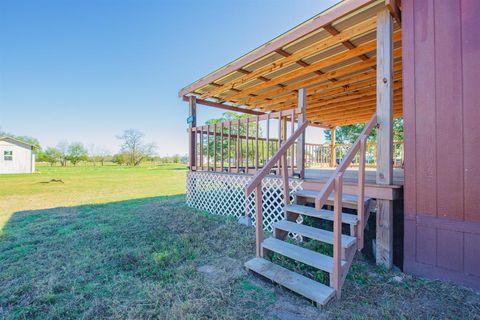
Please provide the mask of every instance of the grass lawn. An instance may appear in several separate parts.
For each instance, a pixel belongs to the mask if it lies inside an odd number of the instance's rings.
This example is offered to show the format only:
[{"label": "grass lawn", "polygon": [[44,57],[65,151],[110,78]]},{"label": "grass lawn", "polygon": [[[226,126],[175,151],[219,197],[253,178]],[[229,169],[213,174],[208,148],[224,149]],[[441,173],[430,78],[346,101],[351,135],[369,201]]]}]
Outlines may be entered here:
[{"label": "grass lawn", "polygon": [[[162,195],[176,195],[185,193],[185,185],[186,167],[182,165],[169,164],[152,166],[146,165],[139,167],[131,167],[111,165],[103,166],[74,166],[62,167],[38,166],[36,174],[24,174],[0,175],[0,231],[13,212],[23,210],[41,209],[65,206],[71,206],[83,204],[107,203],[113,201],[151,197]],[[50,182],[53,178],[63,182]]]},{"label": "grass lawn", "polygon": [[[242,266],[254,253],[254,229],[240,225],[232,219],[209,215],[186,207],[183,194],[185,182],[185,168],[180,166],[129,168],[114,167],[40,168],[41,174],[33,175],[4,176],[0,178],[0,200],[4,222],[0,236],[0,318],[13,319],[279,319],[309,320],[330,318],[377,319],[478,319],[480,314],[480,296],[471,290],[438,281],[427,281],[396,272],[379,269],[358,255],[345,284],[341,301],[335,301],[322,310],[315,308],[308,301],[245,271]],[[40,183],[51,179],[62,179],[64,183]]]}]

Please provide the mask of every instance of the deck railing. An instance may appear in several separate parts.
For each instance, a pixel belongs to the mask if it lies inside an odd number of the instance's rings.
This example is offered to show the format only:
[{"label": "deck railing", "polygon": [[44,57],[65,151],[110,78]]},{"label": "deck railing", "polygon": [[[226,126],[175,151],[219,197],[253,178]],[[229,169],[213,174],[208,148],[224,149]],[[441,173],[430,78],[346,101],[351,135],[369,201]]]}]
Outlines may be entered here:
[{"label": "deck railing", "polygon": [[341,288],[343,281],[343,277],[341,263],[341,246],[342,224],[342,210],[343,188],[343,175],[348,167],[351,165],[358,153],[359,158],[358,185],[358,191],[357,195],[358,199],[357,208],[358,219],[357,242],[357,249],[361,250],[363,247],[365,216],[364,200],[365,188],[365,163],[368,136],[377,124],[377,117],[375,114],[363,129],[358,139],[354,142],[341,162],[315,199],[315,209],[320,210],[326,202],[330,194],[334,192],[334,216],[333,231],[334,235],[333,254],[333,278],[331,282],[339,297],[341,292]]},{"label": "deck railing", "polygon": [[[335,144],[333,148],[335,151],[335,160],[333,163],[331,157],[332,144],[322,144],[306,143],[305,158],[305,163],[306,167],[330,167],[332,163],[338,164],[339,164],[346,155],[353,144]],[[403,168],[404,160],[404,154],[403,141],[393,141],[393,156],[394,162],[393,166],[397,168]],[[366,156],[365,165],[368,167],[376,167],[376,143],[372,141],[366,143]],[[354,167],[359,167],[359,155],[357,154],[352,161],[351,166]]]},{"label": "deck railing", "polygon": [[[202,171],[248,173],[255,173],[265,165],[280,148],[282,141],[286,140],[289,134],[293,134],[300,111],[296,108],[261,115],[199,126],[190,128],[193,133],[194,152],[195,164],[190,170]],[[287,151],[287,167],[290,175],[295,175],[295,169],[302,165],[297,163],[296,156],[297,150],[295,145],[291,145]],[[275,170],[280,169],[279,165]]]}]

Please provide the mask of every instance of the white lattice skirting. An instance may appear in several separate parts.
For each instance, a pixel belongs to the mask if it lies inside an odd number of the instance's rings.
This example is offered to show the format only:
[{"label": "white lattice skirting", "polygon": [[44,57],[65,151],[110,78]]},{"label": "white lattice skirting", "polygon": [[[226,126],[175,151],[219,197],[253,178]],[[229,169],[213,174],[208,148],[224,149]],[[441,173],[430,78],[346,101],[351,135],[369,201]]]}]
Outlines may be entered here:
[{"label": "white lattice skirting", "polygon": [[[245,188],[252,177],[251,175],[232,174],[228,173],[200,172],[196,172],[190,171],[187,176],[187,205],[194,208],[208,212],[212,214],[230,216],[240,217],[245,215]],[[266,177],[263,181],[262,188],[263,198],[263,226],[265,230],[272,231],[272,224],[277,221],[281,220],[284,216],[283,203],[283,186],[281,178],[277,177]],[[302,189],[302,180],[294,179],[289,179],[289,185],[291,198],[296,191]],[[249,196],[248,203],[248,211],[255,225],[255,205],[254,192]]]}]

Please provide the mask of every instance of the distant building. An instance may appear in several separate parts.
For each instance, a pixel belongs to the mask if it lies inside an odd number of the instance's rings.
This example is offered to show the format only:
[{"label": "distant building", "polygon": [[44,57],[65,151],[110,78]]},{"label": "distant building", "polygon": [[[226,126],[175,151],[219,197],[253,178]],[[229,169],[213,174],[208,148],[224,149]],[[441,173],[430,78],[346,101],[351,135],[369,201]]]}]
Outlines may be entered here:
[{"label": "distant building", "polygon": [[15,139],[10,137],[0,137],[0,174],[27,173],[31,173],[35,172],[35,156],[34,152],[35,146]]}]

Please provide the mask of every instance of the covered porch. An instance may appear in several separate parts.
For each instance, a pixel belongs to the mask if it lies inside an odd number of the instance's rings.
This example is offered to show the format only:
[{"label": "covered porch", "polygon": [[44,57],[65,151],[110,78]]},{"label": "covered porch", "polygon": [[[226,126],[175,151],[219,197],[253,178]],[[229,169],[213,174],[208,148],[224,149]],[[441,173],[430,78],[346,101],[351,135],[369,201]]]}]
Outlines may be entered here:
[{"label": "covered porch", "polygon": [[[187,192],[189,204],[214,213],[240,215],[244,214],[246,196],[247,210],[256,211],[257,229],[257,247],[262,240],[263,229],[271,230],[271,224],[283,217],[283,207],[288,205],[298,191],[304,189],[317,190],[316,207],[335,190],[349,192],[376,200],[376,262],[390,268],[393,263],[393,223],[394,201],[402,198],[403,178],[403,141],[393,141],[393,119],[402,117],[402,61],[400,17],[399,8],[394,1],[351,0],[343,2],[296,27],[275,39],[182,89],[179,94],[189,105],[188,130],[190,171]],[[233,117],[212,123],[198,124],[196,120],[199,105],[237,112],[244,115]],[[335,136],[337,127],[366,123],[356,141],[349,144],[337,143]],[[323,144],[316,142],[321,129],[330,131],[331,140]],[[269,186],[268,195],[262,194],[262,184]],[[339,190],[332,186],[341,178]],[[255,187],[255,198],[248,196]],[[261,255],[261,248],[257,248],[257,255]]]}]

